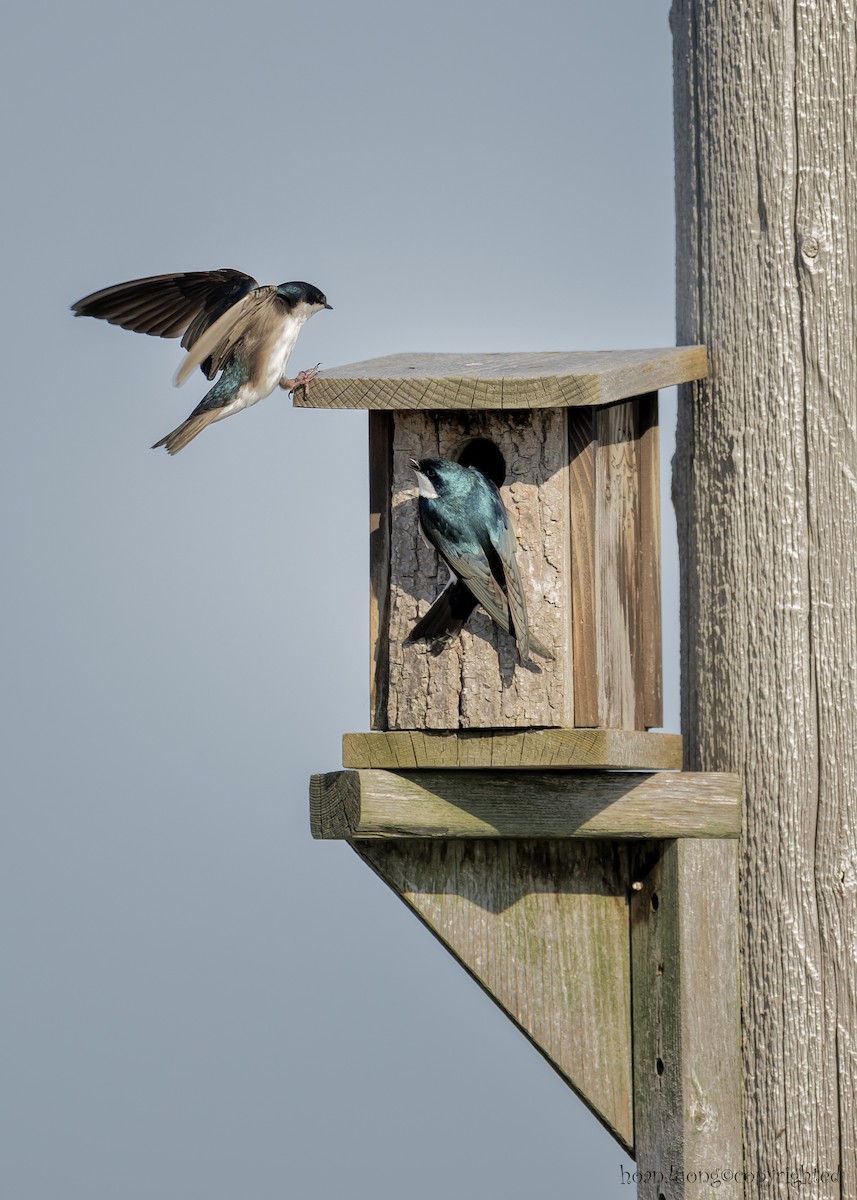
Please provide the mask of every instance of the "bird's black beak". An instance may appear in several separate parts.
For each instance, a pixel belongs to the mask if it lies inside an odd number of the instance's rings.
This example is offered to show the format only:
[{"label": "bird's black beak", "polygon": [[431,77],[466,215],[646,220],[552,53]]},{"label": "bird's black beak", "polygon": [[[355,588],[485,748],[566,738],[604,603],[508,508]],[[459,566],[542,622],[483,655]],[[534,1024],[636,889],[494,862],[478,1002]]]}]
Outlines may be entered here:
[{"label": "bird's black beak", "polygon": [[419,462],[413,458],[410,458],[409,461],[410,466],[415,470],[419,470]]},{"label": "bird's black beak", "polygon": [[332,310],[333,306],[328,303],[325,303],[324,308],[330,310]]}]

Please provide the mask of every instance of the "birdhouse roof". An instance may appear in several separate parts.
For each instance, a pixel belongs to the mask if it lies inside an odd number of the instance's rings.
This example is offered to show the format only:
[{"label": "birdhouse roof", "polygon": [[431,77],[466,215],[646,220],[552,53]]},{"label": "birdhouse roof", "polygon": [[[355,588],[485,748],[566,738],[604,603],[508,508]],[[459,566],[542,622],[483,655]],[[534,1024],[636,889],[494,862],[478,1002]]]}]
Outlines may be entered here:
[{"label": "birdhouse roof", "polygon": [[333,368],[320,373],[312,382],[307,395],[296,391],[294,402],[297,407],[396,410],[421,410],[529,409],[604,405],[684,382],[700,379],[707,375],[707,355],[704,345],[655,349],[550,352],[446,354],[410,353],[387,356]]}]

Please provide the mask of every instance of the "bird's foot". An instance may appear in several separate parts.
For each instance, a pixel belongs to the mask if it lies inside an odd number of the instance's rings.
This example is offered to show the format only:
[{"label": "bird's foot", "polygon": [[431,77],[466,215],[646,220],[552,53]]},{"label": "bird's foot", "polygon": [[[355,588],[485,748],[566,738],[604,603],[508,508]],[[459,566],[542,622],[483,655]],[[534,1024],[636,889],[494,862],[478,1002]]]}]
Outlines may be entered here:
[{"label": "bird's foot", "polygon": [[302,391],[305,399],[308,395],[309,387],[310,383],[315,379],[318,374],[321,363],[317,363],[315,367],[305,370],[300,371],[294,380],[283,377],[280,382],[280,386],[287,390],[291,396],[297,391]]}]

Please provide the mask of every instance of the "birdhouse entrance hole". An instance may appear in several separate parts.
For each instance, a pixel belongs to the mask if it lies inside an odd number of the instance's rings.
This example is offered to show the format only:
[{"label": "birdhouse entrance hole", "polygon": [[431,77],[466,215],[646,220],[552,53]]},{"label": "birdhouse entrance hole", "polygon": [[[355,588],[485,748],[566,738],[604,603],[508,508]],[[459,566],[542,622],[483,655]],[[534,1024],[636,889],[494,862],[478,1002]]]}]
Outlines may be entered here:
[{"label": "birdhouse entrance hole", "polygon": [[488,438],[478,437],[466,441],[454,456],[462,465],[475,467],[490,479],[498,488],[504,485],[506,478],[506,461],[504,456],[497,445]]}]

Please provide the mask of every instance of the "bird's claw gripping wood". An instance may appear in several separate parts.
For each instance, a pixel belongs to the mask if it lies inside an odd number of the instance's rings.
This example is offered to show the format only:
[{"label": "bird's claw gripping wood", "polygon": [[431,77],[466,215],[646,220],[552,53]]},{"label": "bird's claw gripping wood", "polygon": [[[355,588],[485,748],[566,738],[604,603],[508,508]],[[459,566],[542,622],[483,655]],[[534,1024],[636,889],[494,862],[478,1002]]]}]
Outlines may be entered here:
[{"label": "bird's claw gripping wood", "polygon": [[287,390],[291,396],[297,391],[302,391],[305,399],[308,396],[309,386],[318,374],[321,364],[319,363],[312,368],[300,371],[294,380],[285,378],[281,380],[280,386]]}]

